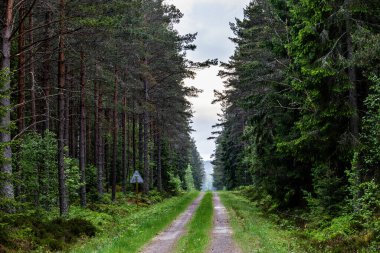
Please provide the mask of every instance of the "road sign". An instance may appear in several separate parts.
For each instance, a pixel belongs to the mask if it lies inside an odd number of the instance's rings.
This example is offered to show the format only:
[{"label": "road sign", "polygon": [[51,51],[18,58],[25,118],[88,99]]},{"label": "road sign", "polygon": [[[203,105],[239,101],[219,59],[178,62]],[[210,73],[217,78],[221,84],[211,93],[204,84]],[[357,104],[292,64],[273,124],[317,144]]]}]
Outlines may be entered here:
[{"label": "road sign", "polygon": [[130,180],[130,183],[143,183],[143,179],[138,171],[135,171],[133,175]]}]

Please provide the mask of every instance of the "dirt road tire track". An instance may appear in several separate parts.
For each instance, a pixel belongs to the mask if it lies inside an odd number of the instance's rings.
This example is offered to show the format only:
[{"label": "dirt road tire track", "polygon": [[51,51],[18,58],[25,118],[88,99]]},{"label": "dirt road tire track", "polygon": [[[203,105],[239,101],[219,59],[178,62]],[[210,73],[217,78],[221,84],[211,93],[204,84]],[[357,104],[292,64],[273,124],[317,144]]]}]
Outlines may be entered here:
[{"label": "dirt road tire track", "polygon": [[140,249],[140,253],[167,253],[172,252],[177,242],[180,238],[186,231],[186,225],[190,220],[198,206],[204,195],[203,191],[193,203],[189,206],[187,210],[178,217],[167,229],[160,233],[148,244],[141,250]]},{"label": "dirt road tire track", "polygon": [[239,248],[234,241],[232,237],[233,232],[229,222],[228,214],[226,209],[221,202],[218,193],[214,193],[213,197],[214,211],[214,216],[212,236],[212,240],[211,245],[208,252],[211,253],[243,253]]}]

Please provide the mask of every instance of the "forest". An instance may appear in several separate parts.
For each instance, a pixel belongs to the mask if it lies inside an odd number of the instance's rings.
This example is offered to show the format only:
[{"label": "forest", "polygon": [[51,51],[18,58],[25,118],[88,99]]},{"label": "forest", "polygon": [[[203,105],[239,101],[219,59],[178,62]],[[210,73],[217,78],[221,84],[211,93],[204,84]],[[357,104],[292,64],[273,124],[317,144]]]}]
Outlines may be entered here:
[{"label": "forest", "polygon": [[245,7],[243,19],[236,19],[230,26],[234,34],[231,39],[237,48],[229,61],[222,64],[223,70],[218,74],[225,79],[226,91],[216,91],[215,101],[223,104],[223,112],[213,134],[217,145],[214,157],[214,185],[217,189],[238,190],[268,213],[275,214],[284,226],[291,224],[302,231],[317,247],[321,252],[377,252],[380,248],[380,148],[380,1],[373,0],[253,0]]},{"label": "forest", "polygon": [[[185,84],[186,79],[195,77],[197,71],[219,64],[217,58],[195,63],[187,58],[188,52],[196,50],[197,33],[181,35],[175,28],[184,14],[176,7],[163,0],[2,0],[0,4],[1,37],[0,74],[0,252],[137,252],[190,206],[194,216],[178,245],[184,251],[191,244],[194,252],[205,251],[215,236],[213,218],[216,198],[219,210],[225,205],[239,245],[247,253],[255,247],[261,252],[380,252],[380,1],[373,0],[250,0],[244,9],[244,17],[230,23],[235,51],[228,61],[220,63],[219,76],[225,81],[225,90],[215,90],[214,103],[221,103],[222,112],[210,139],[215,140],[213,186],[219,193],[198,194],[205,177],[204,163],[192,137],[192,118],[194,114],[190,100],[203,91]],[[145,181],[137,187],[129,181],[136,170]]]},{"label": "forest", "polygon": [[[216,64],[216,60],[201,62],[192,62],[186,59],[186,52],[195,49],[196,34],[180,34],[172,27],[184,16],[175,6],[165,4],[161,1],[129,0],[117,0],[113,1],[95,0],[7,0],[0,3],[2,33],[1,38],[1,59],[0,82],[1,86],[0,127],[1,144],[0,203],[0,252],[13,248],[32,250],[36,245],[23,246],[26,240],[29,244],[36,238],[34,228],[31,238],[22,220],[46,220],[46,215],[53,212],[55,217],[69,217],[70,210],[78,207],[92,209],[97,205],[126,201],[128,194],[135,191],[129,180],[135,169],[145,178],[141,189],[146,196],[175,196],[182,190],[201,189],[204,172],[202,160],[190,135],[192,111],[189,98],[197,95],[201,90],[183,85],[183,80],[194,76],[196,70]],[[81,224],[86,222],[77,219],[71,222]]]}]

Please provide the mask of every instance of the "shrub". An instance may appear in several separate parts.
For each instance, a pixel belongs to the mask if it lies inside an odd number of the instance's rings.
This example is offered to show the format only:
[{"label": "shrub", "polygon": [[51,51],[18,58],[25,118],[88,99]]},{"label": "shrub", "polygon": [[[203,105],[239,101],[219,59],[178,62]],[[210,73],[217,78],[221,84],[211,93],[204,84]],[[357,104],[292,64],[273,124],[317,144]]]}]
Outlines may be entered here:
[{"label": "shrub", "polygon": [[261,208],[267,212],[272,212],[277,210],[279,205],[278,204],[272,197],[269,193],[268,193],[262,188],[251,185],[252,186],[243,186],[236,188],[236,191],[241,195],[253,202]]},{"label": "shrub", "polygon": [[153,190],[149,192],[148,197],[151,203],[153,204],[161,202],[165,199],[164,198],[163,194],[156,190]]},{"label": "shrub", "polygon": [[3,213],[0,214],[0,248],[8,249],[16,249],[28,252],[34,250],[40,249],[44,251],[53,251],[62,250],[68,246],[68,244],[75,243],[80,237],[85,236],[91,237],[95,236],[97,229],[91,222],[81,218],[68,219],[58,218],[51,220],[45,220],[42,214],[34,210],[26,210],[25,212],[9,214]]},{"label": "shrub", "polygon": [[182,186],[182,182],[179,176],[175,176],[171,173],[169,173],[168,191],[170,194],[174,195],[178,195],[183,191]]}]

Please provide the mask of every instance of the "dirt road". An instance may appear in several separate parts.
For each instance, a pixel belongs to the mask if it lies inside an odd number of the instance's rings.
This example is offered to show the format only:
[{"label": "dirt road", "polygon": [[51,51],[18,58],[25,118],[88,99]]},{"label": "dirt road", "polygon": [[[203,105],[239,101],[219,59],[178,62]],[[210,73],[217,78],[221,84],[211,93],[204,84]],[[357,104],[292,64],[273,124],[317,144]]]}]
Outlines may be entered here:
[{"label": "dirt road", "polygon": [[164,231],[159,234],[146,246],[139,252],[144,253],[167,253],[172,252],[173,249],[180,237],[184,234],[186,230],[185,228],[187,223],[188,223],[195,211],[204,195],[203,191],[198,197],[189,207],[186,211],[182,214]]},{"label": "dirt road", "polygon": [[[233,240],[232,236],[233,232],[230,226],[227,211],[221,202],[217,193],[214,193],[213,198],[214,212],[213,229],[211,234],[210,232],[211,240],[211,244],[207,251],[210,253],[241,253],[241,251]],[[186,231],[186,225],[190,220],[198,206],[204,195],[202,192],[199,197],[192,203],[186,211],[182,214],[164,231],[159,234],[145,247],[139,253],[166,253],[173,252],[177,242]]]},{"label": "dirt road", "polygon": [[214,222],[212,234],[212,242],[208,252],[213,253],[241,253],[241,251],[233,240],[232,237],[233,232],[229,224],[228,214],[226,209],[221,202],[218,193],[214,193],[213,199],[214,207]]}]

